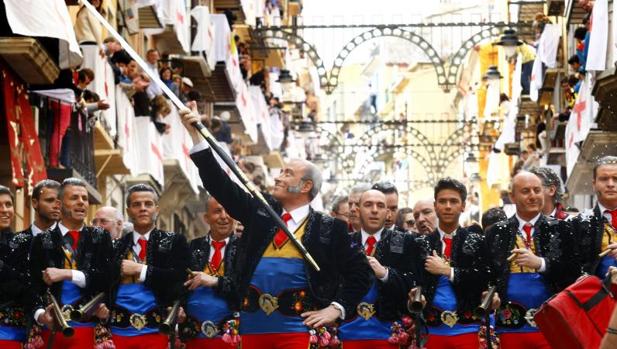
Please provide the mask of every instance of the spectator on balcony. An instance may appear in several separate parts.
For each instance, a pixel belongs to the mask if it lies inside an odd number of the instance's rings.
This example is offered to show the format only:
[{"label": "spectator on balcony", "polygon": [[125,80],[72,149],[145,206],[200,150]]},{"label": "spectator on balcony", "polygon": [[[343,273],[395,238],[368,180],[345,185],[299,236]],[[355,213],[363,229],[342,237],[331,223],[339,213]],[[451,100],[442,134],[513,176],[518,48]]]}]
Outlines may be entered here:
[{"label": "spectator on balcony", "polygon": [[[76,39],[80,45],[94,45],[98,47],[99,53],[104,58],[103,31],[103,27],[95,17],[85,7],[83,4],[78,11],[74,28]],[[88,0],[97,10],[101,15],[105,16],[105,12],[102,6],[102,0]]]},{"label": "spectator on balcony", "polygon": [[182,80],[182,83],[180,87],[180,91],[181,93],[180,98],[183,103],[187,103],[190,100],[188,95],[193,89],[193,83],[191,79],[187,77],[182,77],[181,82]]},{"label": "spectator on balcony", "polygon": [[131,81],[128,77],[127,72],[127,66],[131,63],[132,59],[128,53],[124,50],[121,50],[110,56],[110,61],[111,61],[114,73],[114,79],[116,84],[121,83],[131,84]]},{"label": "spectator on balcony", "polygon": [[166,66],[166,67],[161,68],[159,73],[161,79],[170,90],[178,97],[180,97],[180,90],[179,85],[177,85],[174,81],[172,77],[173,73],[170,67]]},{"label": "spectator on balcony", "polygon": [[249,81],[250,85],[259,86],[262,90],[262,92],[267,93],[269,90],[269,72],[267,68],[263,68],[257,72],[250,77]]},{"label": "spectator on balcony", "polygon": [[[154,76],[159,74],[158,66],[160,58],[160,52],[156,49],[149,49],[146,54],[146,64],[149,71],[147,72]],[[157,96],[162,95],[162,91],[160,87],[155,83],[150,83],[146,91],[150,100]]]},{"label": "spectator on balcony", "polygon": [[573,36],[576,42],[575,49],[576,47],[576,54],[579,60],[579,64],[584,68],[585,64],[585,40],[588,31],[586,27],[579,27],[575,29]]},{"label": "spectator on balcony", "polygon": [[89,114],[99,110],[106,110],[111,106],[105,101],[100,99],[100,97],[95,93],[87,89],[87,87],[95,78],[94,72],[88,68],[79,69],[77,76],[77,83],[75,91],[78,104]]},{"label": "spectator on balcony", "polygon": [[223,142],[229,144],[233,143],[232,132],[228,122],[230,118],[230,113],[227,111],[222,112],[220,117],[218,116],[214,116],[211,121],[211,129],[214,136],[219,142]]}]

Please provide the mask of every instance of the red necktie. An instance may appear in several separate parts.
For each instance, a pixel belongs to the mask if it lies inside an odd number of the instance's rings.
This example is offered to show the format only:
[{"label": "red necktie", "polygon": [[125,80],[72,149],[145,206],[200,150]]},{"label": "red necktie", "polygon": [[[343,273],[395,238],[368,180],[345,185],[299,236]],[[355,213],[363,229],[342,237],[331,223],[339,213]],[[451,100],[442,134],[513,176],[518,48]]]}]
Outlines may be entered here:
[{"label": "red necktie", "polygon": [[445,235],[443,241],[445,246],[444,251],[444,255],[448,261],[451,257],[452,243],[452,238],[450,237],[445,237]]},{"label": "red necktie", "polygon": [[139,247],[140,245],[139,259],[142,261],[144,261],[146,257],[147,247],[147,240],[144,238],[139,238],[138,241]]},{"label": "red necktie", "polygon": [[529,248],[531,245],[531,241],[532,237],[531,234],[533,227],[531,224],[527,223],[523,226],[523,231],[525,232],[526,236],[526,246]]},{"label": "red necktie", "polygon": [[[280,249],[285,243],[288,239],[288,237],[283,230],[279,228],[276,233],[273,240],[274,246],[278,249]],[[288,222],[292,217],[289,213],[284,213],[281,218],[285,222],[286,226]]]},{"label": "red necktie", "polygon": [[617,209],[613,210],[607,210],[604,212],[610,214],[611,218],[611,224],[613,227],[613,228],[617,229]]},{"label": "red necktie", "polygon": [[77,250],[80,233],[81,232],[74,230],[70,230],[72,231],[68,231],[69,236],[71,237],[72,241],[71,247],[73,251],[75,251]]},{"label": "red necktie", "polygon": [[213,241],[212,240],[211,245],[214,249],[214,253],[211,259],[210,263],[211,269],[216,272],[219,268],[221,264],[222,260],[222,248],[225,247],[226,243],[224,240],[222,241]]},{"label": "red necktie", "polygon": [[377,242],[376,238],[373,236],[368,236],[366,240],[366,245],[365,252],[367,256],[372,256],[376,242]]}]

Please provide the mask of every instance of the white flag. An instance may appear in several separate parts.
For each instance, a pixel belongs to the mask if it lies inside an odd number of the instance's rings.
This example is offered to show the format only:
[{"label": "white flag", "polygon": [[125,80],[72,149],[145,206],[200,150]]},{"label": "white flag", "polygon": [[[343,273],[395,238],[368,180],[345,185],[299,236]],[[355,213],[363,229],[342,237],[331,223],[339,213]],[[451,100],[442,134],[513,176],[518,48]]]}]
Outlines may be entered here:
[{"label": "white flag", "polygon": [[530,79],[530,99],[535,102],[537,102],[539,97],[539,90],[542,88],[543,80],[542,62],[539,56],[536,55],[533,65],[532,71]]},{"label": "white flag", "polygon": [[556,60],[557,50],[559,45],[561,33],[560,27],[556,24],[546,24],[541,36],[538,47],[536,55],[540,57],[541,61],[549,68],[556,68]]},{"label": "white flag", "polygon": [[586,45],[589,45],[588,54],[585,67],[585,70],[590,71],[601,71],[606,69],[606,59],[608,44],[608,5],[607,0],[596,0],[593,8],[591,30],[589,41]]}]

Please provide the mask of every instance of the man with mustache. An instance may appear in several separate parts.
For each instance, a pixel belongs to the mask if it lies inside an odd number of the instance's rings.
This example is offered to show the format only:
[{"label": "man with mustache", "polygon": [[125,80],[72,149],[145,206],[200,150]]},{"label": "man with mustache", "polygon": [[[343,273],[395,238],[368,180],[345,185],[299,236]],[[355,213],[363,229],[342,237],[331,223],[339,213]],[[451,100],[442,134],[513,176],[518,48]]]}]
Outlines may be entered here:
[{"label": "man with mustache", "polygon": [[369,287],[369,266],[360,249],[351,245],[347,227],[344,222],[314,211],[310,206],[311,201],[319,194],[322,180],[320,171],[315,165],[305,160],[292,160],[286,163],[276,180],[270,203],[292,233],[306,248],[320,268],[319,272],[308,264],[283,230],[278,229],[274,220],[264,210],[261,203],[232,181],[220,166],[208,144],[200,138],[193,125],[200,121],[199,116],[182,111],[183,122],[195,144],[190,154],[198,169],[204,186],[231,215],[245,225],[245,230],[239,244],[235,262],[237,293],[242,302],[240,329],[243,349],[294,348],[308,348],[312,329],[331,325],[340,319],[344,320],[353,313]]},{"label": "man with mustache", "polygon": [[403,231],[387,229],[385,223],[388,212],[386,195],[374,188],[361,194],[359,213],[361,224],[361,231],[353,233],[351,237],[352,243],[363,248],[373,272],[371,276],[372,284],[370,289],[358,306],[355,313],[350,315],[339,328],[339,335],[345,349],[362,349],[397,348],[405,343],[390,343],[391,338],[397,338],[397,334],[393,332],[393,321],[399,321],[406,312],[405,306],[409,290],[416,285],[416,271],[418,267],[414,265],[414,257],[419,253],[413,236]]},{"label": "man with mustache", "polygon": [[[440,179],[434,189],[434,207],[439,219],[436,229],[430,235],[420,235],[417,240],[421,250],[419,258],[424,265],[422,272],[422,293],[426,300],[424,315],[427,322],[429,334],[426,346],[429,349],[450,348],[465,349],[477,349],[479,345],[478,333],[480,326],[480,321],[472,316],[472,311],[480,304],[482,291],[485,289],[488,270],[484,256],[484,239],[481,229],[477,226],[462,228],[459,224],[460,215],[464,212],[467,195],[466,187],[460,182],[451,178]],[[414,289],[410,293],[410,301],[418,290]]]},{"label": "man with mustache", "polygon": [[516,214],[507,220],[499,222],[490,227],[486,233],[487,257],[491,273],[489,283],[497,287],[496,299],[500,298],[501,305],[495,314],[496,330],[500,337],[502,349],[523,348],[551,348],[542,334],[538,329],[533,319],[538,307],[552,295],[571,284],[581,273],[581,268],[576,251],[576,243],[572,227],[569,223],[545,216],[541,213],[544,206],[544,190],[541,179],[534,174],[526,171],[521,171],[512,178],[510,198],[516,207]]},{"label": "man with mustache", "polygon": [[146,184],[136,184],[128,188],[126,202],[128,216],[133,224],[134,231],[126,235],[116,242],[114,251],[112,277],[113,282],[110,299],[111,309],[110,325],[113,339],[116,349],[164,349],[168,347],[168,337],[159,332],[159,326],[167,316],[169,307],[183,295],[182,284],[186,278],[189,259],[188,245],[184,236],[173,232],[167,232],[156,228],[156,222],[159,211],[158,195],[152,187]]},{"label": "man with mustache", "polygon": [[[605,276],[610,266],[617,266],[617,156],[606,156],[599,159],[594,166],[592,184],[598,202],[595,207],[580,214],[570,220],[579,238],[584,266],[584,271],[590,274],[594,274],[602,278]],[[608,251],[603,257],[599,256],[603,251]]]},{"label": "man with mustache", "polygon": [[[88,194],[85,181],[75,178],[66,178],[59,188],[58,197],[61,202],[61,220],[54,229],[33,238],[31,252],[30,272],[34,291],[45,300],[45,293],[49,289],[60,305],[67,313],[70,308],[78,307],[100,292],[108,290],[112,252],[112,243],[109,234],[102,229],[86,226],[85,221],[89,207]],[[53,348],[74,349],[94,346],[94,330],[97,320],[91,319],[81,322],[70,321],[69,324],[75,328],[75,334],[71,337],[64,337],[60,332],[55,332],[55,338],[51,339],[50,329],[54,325],[50,307],[46,310],[39,308],[35,313],[35,318],[49,329],[42,332],[45,341],[53,340]],[[98,312],[99,317],[104,315]],[[101,304],[99,310],[104,308]]]},{"label": "man with mustache", "polygon": [[181,334],[187,337],[187,349],[214,349],[237,345],[237,337],[230,336],[227,343],[222,340],[225,324],[230,324],[233,318],[232,311],[239,303],[235,296],[235,289],[233,281],[233,259],[236,255],[238,238],[234,236],[235,221],[214,197],[210,197],[207,201],[204,217],[211,230],[206,236],[195,239],[190,243],[191,269],[194,273],[185,284],[192,292],[189,296],[185,306],[188,319],[181,327]]},{"label": "man with mustache", "polygon": [[418,234],[423,235],[427,235],[432,233],[437,225],[437,216],[435,212],[435,207],[433,199],[423,199],[416,202],[413,209],[413,213],[415,224]]}]

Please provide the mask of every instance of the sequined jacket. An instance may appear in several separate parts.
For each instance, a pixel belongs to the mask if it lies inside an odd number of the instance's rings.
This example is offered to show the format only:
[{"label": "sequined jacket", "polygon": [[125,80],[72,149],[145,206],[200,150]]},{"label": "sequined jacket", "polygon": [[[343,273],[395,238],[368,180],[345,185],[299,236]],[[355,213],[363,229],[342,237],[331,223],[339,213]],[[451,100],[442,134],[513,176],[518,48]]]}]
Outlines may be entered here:
[{"label": "sequined jacket", "polygon": [[[82,300],[87,300],[98,293],[106,290],[110,278],[112,251],[112,242],[109,233],[98,227],[84,227],[80,233],[77,252],[74,258],[78,269],[84,273],[86,281],[86,285],[82,292]],[[61,230],[57,225],[53,230],[40,234],[33,238],[30,257],[30,273],[33,287],[37,294],[43,297],[48,287],[44,282],[42,276],[42,271],[49,267],[64,269],[66,257],[62,248],[64,244]],[[62,282],[57,282],[50,287],[53,295],[59,300],[62,292]]]},{"label": "sequined jacket", "polygon": [[[186,293],[182,283],[188,278],[186,270],[189,266],[189,253],[188,244],[184,235],[163,231],[155,228],[151,232],[146,247],[147,270],[144,285],[151,289],[159,306],[169,306]],[[120,274],[122,261],[126,259],[134,244],[132,232],[120,238],[115,246],[113,257],[112,283],[108,285],[110,292],[110,304],[114,304],[117,291],[121,278]]]},{"label": "sequined jacket", "polygon": [[[305,262],[305,271],[308,279],[309,293],[316,305],[324,307],[335,301],[345,308],[346,314],[351,314],[369,289],[371,271],[365,256],[359,247],[352,247],[346,223],[315,211],[310,210],[307,220],[306,229],[302,239],[303,244],[322,270],[317,271]],[[229,177],[221,168],[210,148],[190,155],[198,168],[201,179],[208,192],[214,196],[231,215],[245,226],[245,230],[238,244],[238,250],[234,264],[234,278],[237,286],[238,298],[242,299],[246,295],[254,272],[266,248],[272,241],[277,229],[274,221],[262,207],[260,202],[248,194]],[[277,213],[281,215],[282,207],[278,202],[270,198],[270,204]]]},{"label": "sequined jacket", "polygon": [[[407,313],[407,309],[406,305],[409,291],[416,286],[417,270],[423,266],[417,264],[416,257],[419,253],[419,248],[414,238],[411,234],[396,230],[383,230],[380,241],[376,244],[374,256],[382,265],[388,269],[388,279],[384,282],[377,280],[372,272],[371,279],[377,281],[378,293],[378,298],[375,305],[377,317],[383,320],[390,321],[399,320],[403,314]],[[354,232],[351,237],[352,245],[362,247],[362,236],[360,232]]]},{"label": "sequined jacket", "polygon": [[599,252],[601,254],[602,240],[604,234],[605,224],[609,222],[600,211],[599,205],[596,205],[592,210],[588,210],[577,215],[568,220],[574,229],[576,240],[579,244],[579,248],[580,256],[583,268],[583,271],[592,275],[594,274],[600,262]]},{"label": "sequined jacket", "polygon": [[[478,225],[466,228],[459,227],[453,237],[450,264],[454,269],[454,276],[452,285],[457,298],[457,312],[461,314],[471,311],[481,303],[481,293],[486,290],[488,269],[485,257],[485,250],[484,237]],[[419,236],[415,239],[419,244],[421,252],[418,256],[423,266],[427,257],[435,251],[441,257],[443,248],[439,230],[427,235]],[[431,306],[434,297],[439,276],[430,274],[423,267],[421,276],[423,289],[423,293],[427,300],[426,310]]]},{"label": "sequined jacket", "polygon": [[[224,258],[224,276],[219,277],[218,285],[214,288],[215,293],[226,300],[230,307],[237,306],[240,300],[237,297],[236,289],[232,275],[234,274],[234,260],[237,253],[238,238],[233,235],[229,238],[229,243],[225,246]],[[204,236],[191,241],[189,246],[191,259],[190,264],[190,269],[194,271],[203,271],[209,260],[211,245],[209,242],[208,236]]]},{"label": "sequined jacket", "polygon": [[[576,280],[581,273],[581,265],[579,259],[574,232],[572,225],[565,221],[541,215],[534,226],[535,231],[533,242],[535,247],[536,255],[543,257],[545,261],[546,270],[541,273],[545,282],[551,291],[555,293],[560,291]],[[486,233],[486,240],[491,283],[497,286],[497,290],[503,304],[507,299],[507,285],[510,273],[510,264],[507,260],[515,246],[519,225],[517,218],[513,216],[507,220],[499,222],[488,229]]]}]

